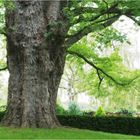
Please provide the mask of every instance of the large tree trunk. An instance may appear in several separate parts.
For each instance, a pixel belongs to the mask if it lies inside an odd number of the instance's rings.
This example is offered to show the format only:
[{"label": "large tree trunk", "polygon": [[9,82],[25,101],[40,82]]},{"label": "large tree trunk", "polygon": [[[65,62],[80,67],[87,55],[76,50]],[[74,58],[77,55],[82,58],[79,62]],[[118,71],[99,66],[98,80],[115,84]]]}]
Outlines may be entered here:
[{"label": "large tree trunk", "polygon": [[57,95],[57,92],[64,67],[66,50],[63,45],[64,39],[64,31],[63,33],[60,31],[61,27],[57,25],[57,21],[60,20],[60,1],[36,1],[32,0],[28,1],[20,0],[15,0],[14,3],[17,8],[10,10],[8,9],[6,13],[6,19],[7,33],[8,37],[7,40],[7,48],[8,66],[10,74],[9,82],[8,103],[6,114],[1,123],[7,126],[24,127],[43,127],[52,128],[58,126],[59,124],[55,114],[55,107]]}]

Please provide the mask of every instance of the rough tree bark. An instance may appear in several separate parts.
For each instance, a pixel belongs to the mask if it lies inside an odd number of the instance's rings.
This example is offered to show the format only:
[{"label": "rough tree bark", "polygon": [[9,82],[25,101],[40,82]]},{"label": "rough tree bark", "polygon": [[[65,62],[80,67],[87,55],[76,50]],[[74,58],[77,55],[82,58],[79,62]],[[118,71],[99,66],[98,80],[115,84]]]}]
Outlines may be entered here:
[{"label": "rough tree bark", "polygon": [[10,73],[9,84],[8,100],[8,104],[5,117],[2,121],[2,124],[7,126],[22,127],[42,127],[51,128],[59,126],[59,123],[56,117],[55,112],[55,106],[58,88],[63,71],[64,67],[66,51],[64,45],[64,37],[67,31],[66,27],[63,27],[64,20],[62,16],[61,3],[60,1],[39,1],[31,0],[27,1],[21,0],[14,0],[15,8],[11,10],[8,9],[6,12],[6,21],[7,37],[7,48],[8,68]]}]

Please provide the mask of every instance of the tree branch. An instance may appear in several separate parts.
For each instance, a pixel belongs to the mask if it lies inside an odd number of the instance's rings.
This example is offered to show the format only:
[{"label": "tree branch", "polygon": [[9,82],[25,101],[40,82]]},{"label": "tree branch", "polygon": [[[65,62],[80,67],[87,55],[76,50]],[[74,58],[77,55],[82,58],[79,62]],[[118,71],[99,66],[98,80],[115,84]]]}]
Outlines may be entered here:
[{"label": "tree branch", "polygon": [[[87,7],[83,6],[81,7],[77,7],[71,10],[71,12],[73,12],[76,16],[86,13],[101,13],[98,15],[103,15],[108,13],[112,13],[116,8],[118,5],[118,3],[116,3],[112,4],[110,7],[106,6],[109,8],[105,9],[101,9],[92,7]],[[105,4],[105,1],[104,2]],[[107,5],[107,2],[106,3]]]},{"label": "tree branch", "polygon": [[[117,8],[118,4],[117,2],[116,4],[112,5],[109,9],[109,6],[105,11],[104,9],[100,10],[96,9],[96,10],[97,11],[93,11],[93,8],[91,7],[79,7],[81,8],[80,15],[77,15],[80,17],[72,23],[72,25],[76,24],[80,22],[91,22],[92,20],[92,22],[96,20],[102,16],[106,14],[108,14],[108,18],[109,16],[109,14],[121,14],[121,11]],[[89,13],[93,13],[91,12],[95,13],[96,12],[96,13],[100,13],[101,14],[97,14],[95,17],[93,14],[93,16],[89,18],[85,18],[83,14],[83,12],[81,15],[81,11],[87,11]]]},{"label": "tree branch", "polygon": [[99,80],[98,89],[99,91],[101,84],[103,80],[103,77],[101,77],[98,69],[97,70],[96,69]]},{"label": "tree branch", "polygon": [[3,71],[8,69],[7,66],[3,68],[0,68],[0,71]]},{"label": "tree branch", "polygon": [[[98,8],[88,7],[78,7],[70,11],[72,12],[76,15],[80,15],[84,13],[94,13],[98,11],[99,13]],[[100,9],[100,11],[101,11],[101,10]]]},{"label": "tree branch", "polygon": [[[75,43],[83,37],[92,32],[94,32],[98,30],[101,30],[109,26],[113,23],[118,19],[120,15],[117,15],[113,16],[109,18],[98,21],[91,24],[87,26],[86,26],[75,34],[70,36],[69,37],[65,42],[65,44],[68,48],[69,47]],[[97,25],[97,23],[103,22],[105,21],[106,21],[107,22]],[[110,21],[107,21],[105,20],[109,20]]]},{"label": "tree branch", "polygon": [[85,57],[81,54],[73,51],[69,51],[69,49],[67,52],[72,55],[74,55],[82,59],[91,66],[99,72],[100,72],[105,75],[105,76],[111,80],[116,84],[121,86],[125,86],[128,85],[138,78],[138,76],[125,83],[118,82],[118,81],[114,79],[111,75],[107,74],[105,71],[98,67],[92,62],[90,61]]},{"label": "tree branch", "polygon": [[108,3],[104,0],[102,0],[105,4],[107,9],[109,9]]}]

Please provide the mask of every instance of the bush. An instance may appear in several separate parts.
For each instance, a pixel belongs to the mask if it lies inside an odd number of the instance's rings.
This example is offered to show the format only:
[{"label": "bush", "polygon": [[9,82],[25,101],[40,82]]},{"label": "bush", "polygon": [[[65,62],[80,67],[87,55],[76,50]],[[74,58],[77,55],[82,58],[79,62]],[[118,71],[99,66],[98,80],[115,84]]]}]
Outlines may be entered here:
[{"label": "bush", "polygon": [[68,110],[68,115],[82,115],[83,114],[80,109],[79,107],[75,102],[71,102],[69,105]]},{"label": "bush", "polygon": [[91,117],[95,115],[95,112],[93,111],[89,111],[91,112],[84,111],[83,114],[83,116],[90,116]]},{"label": "bush", "polygon": [[96,118],[97,117],[105,116],[106,114],[103,108],[101,107],[103,106],[99,106],[95,114]]},{"label": "bush", "polygon": [[67,112],[63,107],[58,104],[56,106],[56,114],[59,115],[66,115],[67,113]]},{"label": "bush", "polygon": [[116,112],[120,115],[127,116],[133,116],[133,113],[127,110],[128,109],[123,109],[123,108],[118,112]]},{"label": "bush", "polygon": [[140,135],[140,118],[124,117],[98,117],[80,116],[58,116],[58,118],[61,124],[65,126],[68,126],[76,128],[86,129],[102,131],[115,133],[130,134],[136,135]]}]

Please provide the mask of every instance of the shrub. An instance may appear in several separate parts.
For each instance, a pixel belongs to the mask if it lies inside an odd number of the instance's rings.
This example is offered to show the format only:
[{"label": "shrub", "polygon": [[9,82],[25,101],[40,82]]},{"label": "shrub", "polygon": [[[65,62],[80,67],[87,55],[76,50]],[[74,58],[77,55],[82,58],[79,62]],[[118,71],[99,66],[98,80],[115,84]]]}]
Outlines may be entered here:
[{"label": "shrub", "polygon": [[58,118],[61,124],[65,126],[68,126],[76,128],[86,129],[102,131],[116,133],[139,135],[140,135],[140,118],[124,117],[105,117],[105,116],[100,117],[78,116],[58,116]]},{"label": "shrub", "polygon": [[63,107],[58,104],[56,106],[56,114],[59,115],[66,115],[67,113],[67,112]]},{"label": "shrub", "polygon": [[95,114],[96,118],[97,117],[105,116],[106,114],[103,108],[101,107],[103,106],[99,106]]},{"label": "shrub", "polygon": [[83,114],[78,105],[74,102],[70,102],[68,109],[68,115],[82,115]]},{"label": "shrub", "polygon": [[89,111],[91,112],[84,111],[83,114],[83,116],[90,116],[91,117],[95,115],[95,112],[93,111]]},{"label": "shrub", "polygon": [[133,113],[127,110],[128,109],[123,109],[123,108],[118,112],[116,113],[120,113],[118,114],[125,116],[133,116]]}]

